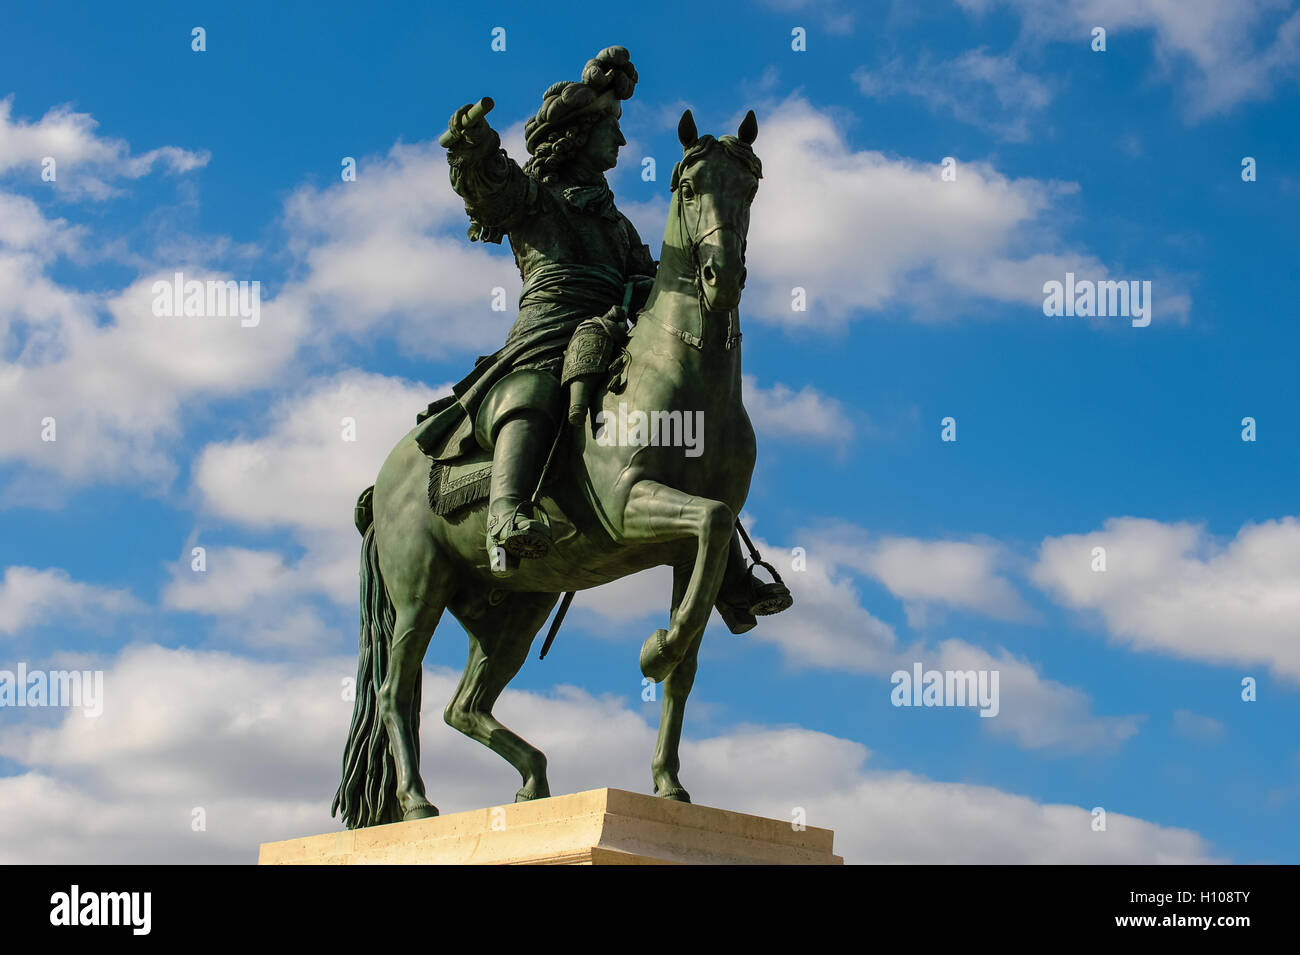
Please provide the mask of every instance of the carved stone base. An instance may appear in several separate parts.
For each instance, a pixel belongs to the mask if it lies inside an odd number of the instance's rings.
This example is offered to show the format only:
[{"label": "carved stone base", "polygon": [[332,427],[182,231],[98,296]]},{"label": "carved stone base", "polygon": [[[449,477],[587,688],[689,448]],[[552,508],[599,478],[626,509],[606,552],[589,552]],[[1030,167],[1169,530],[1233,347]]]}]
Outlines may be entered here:
[{"label": "carved stone base", "polygon": [[794,829],[790,822],[672,801],[615,789],[597,790],[414,821],[261,844],[258,864],[844,864],[832,851],[833,831],[819,828]]}]

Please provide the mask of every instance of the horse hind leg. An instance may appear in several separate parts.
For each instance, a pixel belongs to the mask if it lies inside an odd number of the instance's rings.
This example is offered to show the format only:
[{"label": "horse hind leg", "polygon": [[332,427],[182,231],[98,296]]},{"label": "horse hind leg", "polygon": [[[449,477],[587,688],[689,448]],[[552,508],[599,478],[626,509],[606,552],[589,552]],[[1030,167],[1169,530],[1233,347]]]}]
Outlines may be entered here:
[{"label": "horse hind leg", "polygon": [[483,605],[458,617],[469,636],[469,651],[466,667],[455,693],[444,712],[444,719],[449,725],[500,755],[521,774],[522,784],[516,795],[516,802],[549,797],[546,756],[493,717],[492,709],[501,693],[522,667],[536,634],[545,622],[557,599],[556,594],[511,593],[496,607]]},{"label": "horse hind leg", "polygon": [[330,812],[341,810],[348,828],[384,824],[435,815],[438,810],[427,800],[419,773],[419,735],[422,658],[443,610],[444,601],[429,594],[417,599],[404,570],[406,563],[389,560],[386,567],[398,584],[390,589],[382,569],[375,527],[368,525],[363,539],[360,574],[361,586],[360,650],[353,716],[343,760],[343,775]]}]

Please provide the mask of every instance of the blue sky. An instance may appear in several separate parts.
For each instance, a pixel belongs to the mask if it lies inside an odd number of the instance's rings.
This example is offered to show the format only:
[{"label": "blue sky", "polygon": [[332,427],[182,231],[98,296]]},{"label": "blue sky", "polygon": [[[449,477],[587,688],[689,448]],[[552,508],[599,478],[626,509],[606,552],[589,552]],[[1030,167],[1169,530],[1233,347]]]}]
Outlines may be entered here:
[{"label": "blue sky", "polygon": [[[350,505],[420,408],[502,341],[513,315],[490,311],[491,288],[520,285],[506,248],[471,246],[436,138],[455,107],[490,94],[507,150],[523,160],[522,125],[546,89],[609,44],[627,45],[641,78],[622,120],[628,143],[610,183],[657,258],[681,111],[689,105],[702,132],[730,133],[753,107],[765,176],[752,216],[743,322],[747,405],[758,429],[759,461],[744,519],[795,592],[797,607],[740,638],[711,623],[687,719],[682,778],[697,801],[831,826],[848,861],[1300,861],[1300,539],[1296,356],[1299,18],[1295,2],[1187,3],[1004,0],[854,5],[773,3],[579,7],[545,16],[536,4],[485,5],[466,14],[423,5],[30,5],[7,12],[0,61],[0,667],[104,669],[105,713],[0,709],[0,859],[7,861],[251,861],[257,842],[324,830],[350,710],[338,687],[355,666],[357,545]],[[653,572],[580,597],[548,660],[526,664],[497,714],[548,753],[555,792],[609,785],[645,790],[658,705],[642,702],[637,648],[667,616],[667,575]],[[448,617],[426,656],[425,782],[444,813],[508,801],[517,785],[509,767],[437,718],[464,661],[465,637]],[[151,316],[151,282],[176,272],[263,283],[260,325]],[[892,707],[890,672],[912,663],[1000,670],[1002,713]],[[1066,274],[1152,282],[1153,319],[1045,317],[1042,285]],[[358,419],[358,441],[339,440],[342,415]],[[807,289],[808,311],[790,311],[793,287]],[[1090,569],[1093,547],[1107,548],[1107,571]],[[39,440],[44,417],[56,418],[58,440]],[[207,572],[190,569],[194,546],[206,548]],[[206,52],[191,51],[192,27],[206,29]],[[358,160],[355,183],[338,175],[347,156]],[[641,179],[642,157],[656,158],[656,181]],[[492,28],[506,28],[506,51],[491,50]]]}]

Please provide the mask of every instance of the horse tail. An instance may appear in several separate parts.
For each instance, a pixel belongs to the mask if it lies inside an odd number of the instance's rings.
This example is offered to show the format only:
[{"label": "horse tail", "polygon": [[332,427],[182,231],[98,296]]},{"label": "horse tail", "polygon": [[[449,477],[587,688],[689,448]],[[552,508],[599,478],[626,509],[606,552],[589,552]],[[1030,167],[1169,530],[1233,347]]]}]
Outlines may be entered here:
[{"label": "horse tail", "polygon": [[[357,520],[364,534],[360,565],[360,643],[354,707],[349,735],[343,758],[342,779],[331,806],[331,817],[340,809],[348,829],[402,821],[396,793],[396,766],[390,749],[388,733],[378,707],[379,693],[387,675],[395,622],[395,610],[388,596],[380,570],[372,520]],[[421,682],[417,679],[412,702],[412,722],[418,763]]]}]

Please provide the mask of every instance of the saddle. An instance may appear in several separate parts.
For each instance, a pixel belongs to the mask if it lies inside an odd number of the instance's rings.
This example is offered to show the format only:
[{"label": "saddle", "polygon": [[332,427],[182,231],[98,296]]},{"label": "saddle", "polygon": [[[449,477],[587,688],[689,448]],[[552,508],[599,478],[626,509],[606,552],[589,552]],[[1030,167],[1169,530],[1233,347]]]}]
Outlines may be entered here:
[{"label": "saddle", "polygon": [[[613,306],[605,315],[585,320],[576,328],[566,348],[560,385],[569,392],[568,421],[578,425],[591,414],[591,406],[602,382],[609,379],[609,390],[620,393],[626,385],[626,346],[628,327],[626,312],[621,306]],[[476,504],[489,496],[492,471],[492,455],[466,440],[471,431],[462,420],[458,427],[449,428],[432,448],[422,440],[421,444],[432,459],[428,490],[429,505],[436,515],[447,516]],[[447,415],[454,421],[456,397],[452,395],[436,400],[417,416],[417,425],[436,415]],[[552,483],[558,475],[553,470],[546,475],[544,486]]]}]

